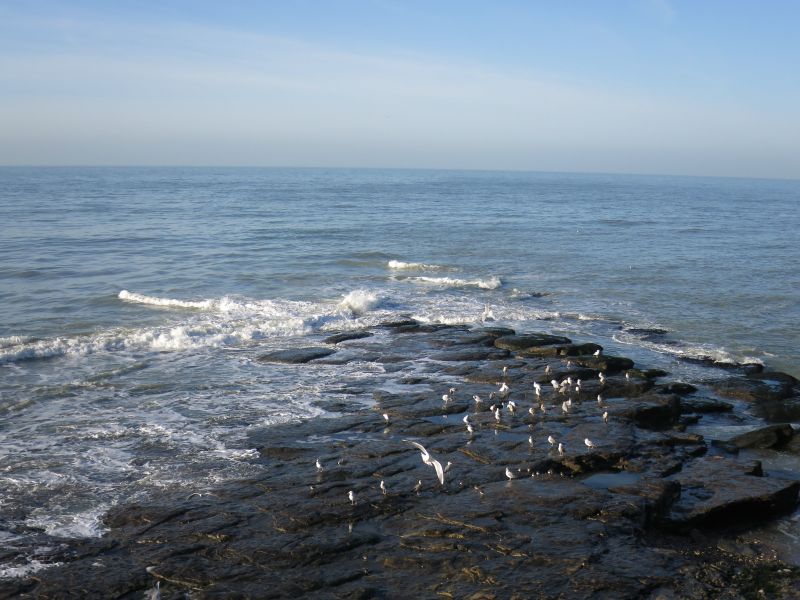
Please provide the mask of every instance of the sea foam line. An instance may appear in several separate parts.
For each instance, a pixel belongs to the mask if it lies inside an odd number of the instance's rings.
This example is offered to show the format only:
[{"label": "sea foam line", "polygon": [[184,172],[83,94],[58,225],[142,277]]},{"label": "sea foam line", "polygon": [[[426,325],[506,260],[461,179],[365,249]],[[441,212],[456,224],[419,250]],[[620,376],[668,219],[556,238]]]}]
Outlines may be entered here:
[{"label": "sea foam line", "polygon": [[501,278],[494,276],[487,279],[481,279],[469,280],[446,277],[438,277],[418,276],[416,277],[409,277],[407,280],[412,282],[448,288],[461,287],[478,287],[476,288],[491,290],[499,288],[502,284]]},{"label": "sea foam line", "polygon": [[168,298],[163,298],[134,293],[127,290],[121,290],[117,296],[122,300],[144,304],[160,306],[201,309],[209,309],[214,307],[219,303],[214,300],[190,301]]},{"label": "sea foam line", "polygon": [[447,268],[440,265],[414,262],[407,262],[396,260],[391,260],[387,263],[388,269],[399,270],[443,270]]}]

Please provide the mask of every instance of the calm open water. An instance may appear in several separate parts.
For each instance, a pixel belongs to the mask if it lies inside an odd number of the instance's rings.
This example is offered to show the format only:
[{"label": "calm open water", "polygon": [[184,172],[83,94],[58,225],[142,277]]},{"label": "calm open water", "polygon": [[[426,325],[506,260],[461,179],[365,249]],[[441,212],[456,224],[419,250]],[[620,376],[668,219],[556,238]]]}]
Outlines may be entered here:
[{"label": "calm open water", "polygon": [[[247,438],[247,428],[325,413],[318,400],[339,394],[344,401],[369,401],[337,392],[340,382],[383,376],[379,365],[309,366],[300,370],[257,364],[252,359],[269,349],[309,344],[332,330],[359,328],[404,315],[437,322],[477,324],[490,310],[496,322],[523,330],[546,330],[591,342],[686,378],[705,376],[699,367],[677,360],[682,356],[710,356],[719,360],[758,361],[800,377],[800,181],[490,172],[217,168],[1,168],[0,173],[0,508],[0,541],[10,546],[33,535],[86,536],[102,534],[101,516],[111,505],[177,486],[193,489],[258,472]],[[1,577],[37,568],[36,557],[0,570]],[[669,333],[651,337],[625,329],[658,326]]]}]

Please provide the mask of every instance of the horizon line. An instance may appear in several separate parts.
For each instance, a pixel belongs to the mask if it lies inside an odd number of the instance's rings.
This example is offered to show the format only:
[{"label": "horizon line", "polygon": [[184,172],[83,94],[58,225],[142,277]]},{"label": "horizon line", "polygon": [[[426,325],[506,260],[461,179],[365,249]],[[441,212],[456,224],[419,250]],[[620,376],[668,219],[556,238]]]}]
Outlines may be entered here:
[{"label": "horizon line", "polygon": [[445,168],[441,167],[355,166],[320,166],[298,165],[202,165],[160,164],[156,165],[140,164],[0,164],[0,169],[22,169],[26,168],[37,169],[184,169],[263,169],[338,170],[389,171],[428,171],[490,173],[519,173],[542,174],[610,176],[667,177],[779,181],[800,182],[800,177],[773,177],[736,175],[665,173],[641,172],[587,171],[519,169],[509,168],[503,169],[481,168],[451,167]]}]

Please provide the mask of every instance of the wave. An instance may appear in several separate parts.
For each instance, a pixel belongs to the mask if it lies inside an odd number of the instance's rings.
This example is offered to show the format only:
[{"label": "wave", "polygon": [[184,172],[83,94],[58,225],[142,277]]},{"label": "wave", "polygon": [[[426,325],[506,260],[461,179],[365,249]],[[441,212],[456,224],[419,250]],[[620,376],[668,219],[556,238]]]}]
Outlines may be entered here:
[{"label": "wave", "polygon": [[[665,331],[659,328],[631,328],[631,330],[623,330],[611,336],[614,341],[628,345],[637,345],[662,354],[666,354],[685,359],[729,365],[752,364],[764,364],[763,360],[757,357],[740,355],[727,349],[709,344],[695,344],[665,339],[661,339]],[[653,330],[657,333],[648,333]]]},{"label": "wave", "polygon": [[492,290],[501,287],[502,283],[501,279],[496,276],[485,279],[468,280],[446,277],[437,277],[419,276],[417,277],[409,277],[407,280],[418,283],[448,288],[467,287],[476,287],[482,289]]},{"label": "wave", "polygon": [[343,296],[341,303],[342,307],[349,310],[355,315],[361,315],[377,307],[381,302],[381,298],[375,294],[364,290],[354,290]]},{"label": "wave", "polygon": [[158,306],[201,309],[209,309],[214,307],[219,303],[214,300],[190,301],[168,298],[163,298],[134,293],[127,290],[121,290],[118,295],[119,299],[131,302]]},{"label": "wave", "polygon": [[399,270],[443,270],[447,268],[441,265],[400,261],[398,260],[391,260],[387,263],[388,269]]}]

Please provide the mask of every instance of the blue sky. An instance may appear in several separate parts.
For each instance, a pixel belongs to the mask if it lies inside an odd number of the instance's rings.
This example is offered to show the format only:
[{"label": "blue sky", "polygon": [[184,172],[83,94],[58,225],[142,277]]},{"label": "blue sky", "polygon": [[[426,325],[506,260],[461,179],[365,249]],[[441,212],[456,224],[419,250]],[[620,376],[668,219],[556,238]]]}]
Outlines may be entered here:
[{"label": "blue sky", "polygon": [[800,19],[800,2],[642,0],[551,2],[473,2],[374,0],[250,2],[50,2],[0,1],[0,164],[93,164],[339,166],[554,170],[800,178],[800,38],[795,31]]}]

